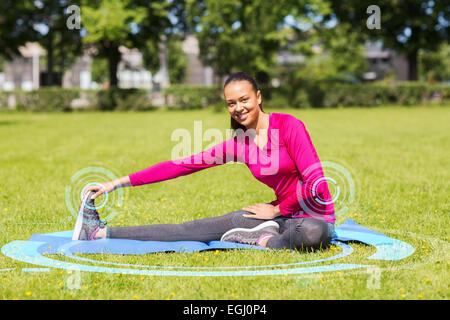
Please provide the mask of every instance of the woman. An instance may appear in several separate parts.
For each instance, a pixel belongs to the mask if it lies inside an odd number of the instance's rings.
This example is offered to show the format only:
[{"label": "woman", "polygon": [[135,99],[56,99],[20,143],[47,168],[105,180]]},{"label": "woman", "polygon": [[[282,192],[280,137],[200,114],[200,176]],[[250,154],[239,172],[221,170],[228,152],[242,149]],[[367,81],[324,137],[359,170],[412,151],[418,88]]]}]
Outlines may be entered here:
[{"label": "woman", "polygon": [[[247,243],[275,249],[294,249],[298,250],[313,249],[327,246],[334,232],[335,215],[333,205],[317,154],[303,123],[292,115],[281,113],[264,113],[262,106],[262,98],[256,82],[251,76],[241,72],[230,75],[224,85],[224,95],[231,118],[231,125],[235,132],[234,137],[198,154],[179,160],[161,162],[148,168],[113,181],[86,188],[86,204],[82,204],[82,213],[78,223],[79,227],[74,234],[76,240],[90,240],[106,238],[117,238],[156,241],[201,241],[206,242],[217,240]],[[277,199],[269,203],[252,205],[221,216],[196,220],[178,224],[162,224],[128,227],[106,227],[99,219],[94,206],[94,199],[104,193],[110,192],[120,187],[137,186],[172,179],[225,163],[231,161],[243,162],[248,166],[255,178],[274,189]]]}]

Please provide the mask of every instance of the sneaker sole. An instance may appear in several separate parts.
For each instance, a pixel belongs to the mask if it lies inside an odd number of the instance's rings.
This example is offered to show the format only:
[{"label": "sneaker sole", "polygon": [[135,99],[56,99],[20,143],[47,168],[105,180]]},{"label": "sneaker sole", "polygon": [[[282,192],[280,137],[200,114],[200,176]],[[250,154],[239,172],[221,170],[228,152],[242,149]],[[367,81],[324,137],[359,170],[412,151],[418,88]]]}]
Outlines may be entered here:
[{"label": "sneaker sole", "polygon": [[82,201],[78,214],[72,237],[72,240],[79,240],[80,233],[81,233],[83,218],[83,213],[85,205],[86,202],[89,196],[88,194]]},{"label": "sneaker sole", "polygon": [[278,231],[279,227],[279,224],[274,221],[267,221],[255,227],[250,229],[246,228],[235,228],[230,230],[223,234],[220,240],[220,241],[228,235],[233,232],[237,232],[237,231],[250,233],[253,232],[258,231],[264,228],[269,227],[275,227]]}]

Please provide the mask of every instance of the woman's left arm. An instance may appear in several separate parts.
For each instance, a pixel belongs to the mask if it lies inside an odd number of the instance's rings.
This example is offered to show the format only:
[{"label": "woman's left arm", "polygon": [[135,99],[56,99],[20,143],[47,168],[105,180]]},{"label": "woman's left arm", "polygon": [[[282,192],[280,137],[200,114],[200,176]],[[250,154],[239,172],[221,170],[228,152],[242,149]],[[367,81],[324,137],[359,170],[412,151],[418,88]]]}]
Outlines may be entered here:
[{"label": "woman's left arm", "polygon": [[248,206],[241,209],[249,212],[253,214],[245,214],[243,215],[244,217],[260,219],[272,219],[278,216],[282,215],[279,208],[279,205],[275,206],[269,203],[270,204],[259,204]]},{"label": "woman's left arm", "polygon": [[[323,173],[321,163],[316,151],[313,145],[309,134],[302,121],[292,116],[286,119],[285,128],[285,140],[287,144],[288,152],[295,164],[299,175],[299,179],[298,186],[294,192],[279,204],[279,207],[282,215],[288,217],[299,211],[306,211],[305,213],[311,214],[318,213],[323,214],[324,210],[323,201],[319,202],[315,199],[329,200],[330,196],[326,180]],[[324,180],[323,184],[317,182]]]},{"label": "woman's left arm", "polygon": [[[305,198],[314,199],[313,187],[314,182],[323,177],[322,168],[318,157],[309,135],[302,121],[292,116],[288,116],[283,123],[283,139],[286,143],[287,149],[289,154],[293,160],[299,173],[299,183],[301,183],[301,188],[297,188],[293,193],[276,206],[269,204],[259,204],[247,207],[242,209],[250,212],[254,215],[247,215],[249,218],[270,219],[281,215],[289,217],[294,213],[304,209],[300,204]],[[322,183],[315,189],[315,195],[322,197],[326,196],[328,189],[326,183]]]}]

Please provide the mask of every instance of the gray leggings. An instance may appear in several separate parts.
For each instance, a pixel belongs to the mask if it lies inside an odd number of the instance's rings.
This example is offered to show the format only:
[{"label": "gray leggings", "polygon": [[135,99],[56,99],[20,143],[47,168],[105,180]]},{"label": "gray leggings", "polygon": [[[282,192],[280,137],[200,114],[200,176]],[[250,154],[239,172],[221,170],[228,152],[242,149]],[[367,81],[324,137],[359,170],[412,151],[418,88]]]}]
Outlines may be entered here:
[{"label": "gray leggings", "polygon": [[[191,221],[179,224],[158,224],[141,226],[121,227],[107,227],[107,237],[112,238],[129,239],[149,241],[197,241],[206,242],[219,240],[224,233],[233,228],[252,228],[266,221],[261,219],[247,218],[242,214],[252,214],[246,211],[238,210],[221,216],[196,220]],[[310,249],[317,249],[327,247],[334,233],[334,224],[325,222],[323,219],[309,217],[307,218],[294,218],[278,217],[274,219],[280,226],[279,235],[271,237],[267,243],[267,247],[275,249],[290,249],[303,251]]]}]

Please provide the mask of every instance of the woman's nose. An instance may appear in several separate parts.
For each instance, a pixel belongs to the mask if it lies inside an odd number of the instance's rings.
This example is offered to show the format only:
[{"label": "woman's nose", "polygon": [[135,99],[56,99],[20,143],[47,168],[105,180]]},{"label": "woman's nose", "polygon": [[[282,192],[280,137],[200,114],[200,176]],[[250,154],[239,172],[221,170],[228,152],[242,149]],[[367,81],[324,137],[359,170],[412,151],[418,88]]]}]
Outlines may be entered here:
[{"label": "woman's nose", "polygon": [[236,107],[236,111],[240,112],[244,109],[242,104],[238,102]]}]

